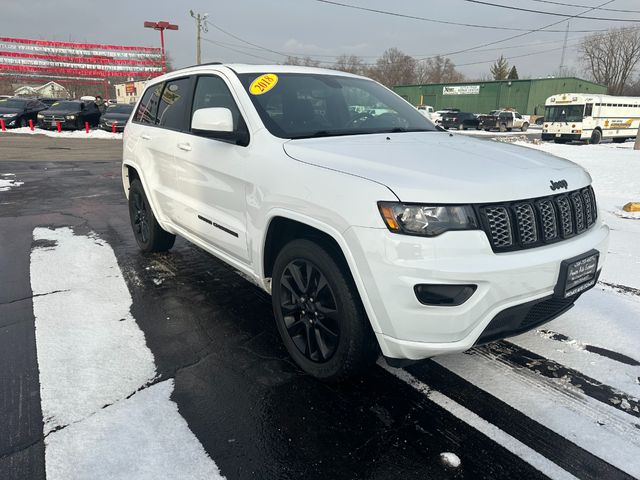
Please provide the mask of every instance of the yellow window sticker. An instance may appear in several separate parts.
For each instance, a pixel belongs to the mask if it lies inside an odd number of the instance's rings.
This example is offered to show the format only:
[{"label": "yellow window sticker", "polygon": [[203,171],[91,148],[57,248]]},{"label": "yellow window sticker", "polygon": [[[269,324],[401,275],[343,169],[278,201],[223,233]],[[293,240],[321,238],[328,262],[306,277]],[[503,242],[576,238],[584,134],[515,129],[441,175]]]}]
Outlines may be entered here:
[{"label": "yellow window sticker", "polygon": [[278,80],[278,76],[274,74],[265,74],[256,78],[251,84],[249,88],[249,92],[253,95],[261,95],[269,91],[277,84]]}]

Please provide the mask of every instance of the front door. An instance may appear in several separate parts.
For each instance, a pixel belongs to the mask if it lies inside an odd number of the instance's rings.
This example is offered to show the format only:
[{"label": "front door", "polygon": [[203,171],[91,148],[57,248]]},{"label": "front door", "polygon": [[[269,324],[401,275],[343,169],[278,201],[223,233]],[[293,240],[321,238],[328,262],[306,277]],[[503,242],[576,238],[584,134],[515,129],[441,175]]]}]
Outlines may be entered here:
[{"label": "front door", "polygon": [[[176,145],[176,169],[179,192],[180,213],[179,218],[180,226],[188,230],[211,246],[232,256],[244,263],[250,262],[247,240],[246,206],[246,193],[248,185],[246,181],[249,156],[248,147],[236,145],[232,142],[197,135],[189,131],[178,135]],[[246,128],[240,112],[228,86],[222,77],[214,75],[202,75],[197,78],[194,92],[190,119],[196,110],[203,108],[222,107],[230,109],[233,115],[235,128]]]}]

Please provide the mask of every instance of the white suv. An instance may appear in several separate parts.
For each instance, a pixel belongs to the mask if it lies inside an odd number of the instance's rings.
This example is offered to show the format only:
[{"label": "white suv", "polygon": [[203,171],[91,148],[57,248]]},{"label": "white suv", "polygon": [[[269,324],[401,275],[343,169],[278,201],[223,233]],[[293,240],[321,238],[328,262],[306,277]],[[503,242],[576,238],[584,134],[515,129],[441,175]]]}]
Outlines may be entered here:
[{"label": "white suv", "polygon": [[607,250],[608,230],[598,215],[589,173],[571,162],[522,147],[469,138],[439,131],[418,110],[388,89],[369,79],[334,71],[304,67],[208,64],[176,71],[150,81],[124,132],[123,180],[136,240],[143,252],[170,250],[177,234],[228,263],[272,295],[276,324],[288,351],[301,368],[320,379],[343,380],[375,361],[380,351],[392,366],[441,354],[461,352],[477,345],[529,330],[569,309],[580,295],[595,284]]}]

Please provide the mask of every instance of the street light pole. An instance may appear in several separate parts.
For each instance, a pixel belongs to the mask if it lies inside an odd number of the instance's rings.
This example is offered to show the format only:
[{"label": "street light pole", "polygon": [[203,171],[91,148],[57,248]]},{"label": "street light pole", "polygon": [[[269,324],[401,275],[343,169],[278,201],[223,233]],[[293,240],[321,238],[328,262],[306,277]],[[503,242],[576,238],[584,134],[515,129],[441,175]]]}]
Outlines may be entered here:
[{"label": "street light pole", "polygon": [[164,33],[165,30],[177,30],[179,29],[178,25],[172,24],[166,21],[153,22],[151,21],[144,21],[144,28],[151,28],[160,31],[161,51],[161,57],[162,69],[163,73],[166,73],[166,58],[165,54]]},{"label": "street light pole", "polygon": [[196,63],[201,65],[201,33],[204,32],[206,33],[208,30],[207,22],[206,21],[208,17],[208,13],[203,14],[197,13],[197,14],[192,10],[190,10],[190,14],[196,21],[196,34],[197,32],[196,41]]}]

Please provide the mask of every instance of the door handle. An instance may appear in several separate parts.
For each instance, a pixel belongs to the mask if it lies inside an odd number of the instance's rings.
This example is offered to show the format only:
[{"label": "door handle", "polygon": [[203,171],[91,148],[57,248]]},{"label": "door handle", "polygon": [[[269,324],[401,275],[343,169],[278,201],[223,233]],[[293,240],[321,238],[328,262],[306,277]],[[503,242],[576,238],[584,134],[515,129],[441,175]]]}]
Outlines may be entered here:
[{"label": "door handle", "polygon": [[191,145],[188,143],[180,143],[176,145],[178,148],[184,151],[191,151],[192,149]]},{"label": "door handle", "polygon": [[141,137],[144,140],[151,140],[151,136],[150,136],[146,134],[142,134]]}]

